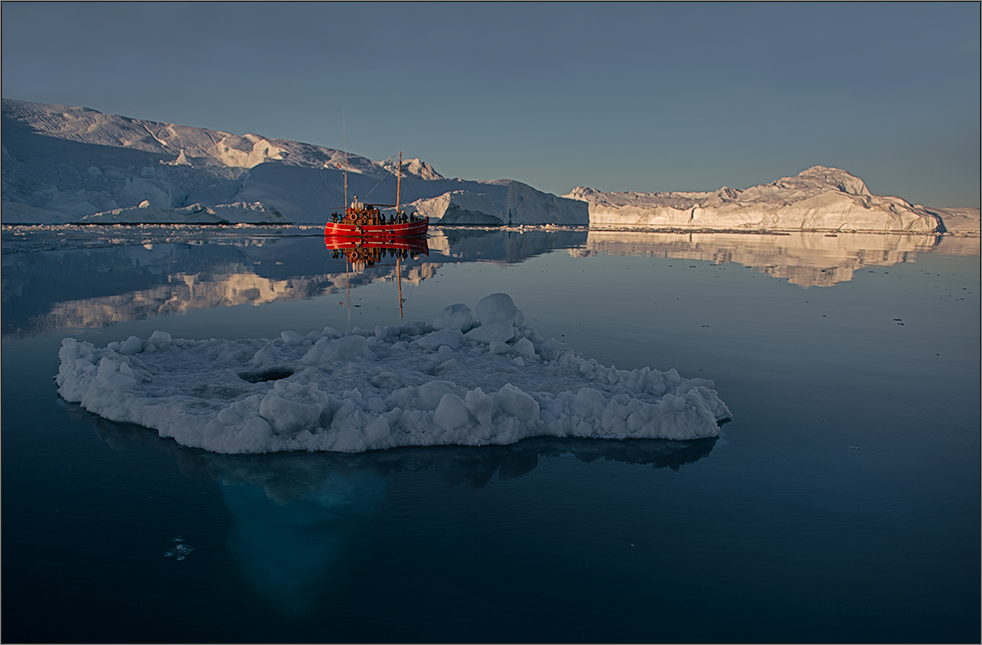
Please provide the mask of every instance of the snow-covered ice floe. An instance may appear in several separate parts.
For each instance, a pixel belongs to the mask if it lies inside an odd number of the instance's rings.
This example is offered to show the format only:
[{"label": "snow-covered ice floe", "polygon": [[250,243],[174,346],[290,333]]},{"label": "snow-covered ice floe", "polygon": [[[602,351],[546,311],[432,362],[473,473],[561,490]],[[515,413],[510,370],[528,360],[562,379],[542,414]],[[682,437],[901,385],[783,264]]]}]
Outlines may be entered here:
[{"label": "snow-covered ice floe", "polygon": [[619,370],[582,357],[562,341],[543,338],[524,324],[524,316],[507,294],[498,293],[482,299],[474,311],[462,303],[446,307],[431,324],[415,322],[342,332],[329,327],[305,335],[286,330],[276,339],[184,341],[158,330],[145,340],[135,337],[100,348],[73,338],[63,339],[57,383],[61,397],[107,419],[144,425],[186,446],[230,454],[300,451],[359,452],[409,446],[460,445],[507,445],[535,436],[618,439],[641,438],[686,440],[718,436],[719,422],[731,416],[709,380],[681,378],[674,369],[664,372],[651,369]]}]

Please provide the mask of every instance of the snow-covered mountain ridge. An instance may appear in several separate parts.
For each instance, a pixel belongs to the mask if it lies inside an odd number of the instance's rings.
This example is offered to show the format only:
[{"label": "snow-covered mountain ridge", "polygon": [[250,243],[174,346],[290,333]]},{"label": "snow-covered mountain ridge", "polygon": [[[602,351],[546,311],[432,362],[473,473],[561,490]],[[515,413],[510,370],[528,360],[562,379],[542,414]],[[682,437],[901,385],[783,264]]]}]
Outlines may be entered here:
[{"label": "snow-covered mountain ridge", "polygon": [[[2,222],[7,223],[111,222],[144,223],[202,222],[321,223],[345,205],[342,164],[348,168],[348,198],[358,195],[369,203],[394,204],[397,164],[392,158],[378,162],[330,148],[253,134],[237,135],[226,132],[104,114],[91,109],[2,99]],[[979,209],[935,209],[912,205],[900,198],[871,195],[862,180],[843,170],[816,166],[794,176],[742,190],[725,187],[713,192],[607,193],[580,186],[561,198],[511,179],[480,181],[445,178],[421,158],[403,159],[402,201],[406,208],[445,224],[557,224],[609,229],[793,230],[929,232],[979,232]]]},{"label": "snow-covered mountain ridge", "polygon": [[[323,223],[332,212],[344,208],[343,167],[348,168],[348,198],[358,195],[369,203],[391,204],[395,201],[397,163],[391,159],[379,162],[334,149],[253,134],[242,135],[105,114],[86,108],[43,104],[3,99],[2,217],[4,223],[50,223],[78,221],[171,223],[177,221]],[[418,158],[403,159],[403,201],[432,199],[459,190],[478,196],[489,205],[485,223],[564,223],[587,225],[587,208],[581,203],[547,194],[513,180],[475,181],[445,178],[428,163]],[[550,217],[573,211],[576,221],[555,222]],[[430,207],[430,215],[436,219],[444,214]]]},{"label": "snow-covered mountain ridge", "polygon": [[[235,135],[230,133],[167,123],[160,123],[101,113],[88,108],[26,102],[3,99],[3,117],[26,125],[35,133],[50,137],[87,144],[122,148],[179,157],[170,163],[193,166],[218,165],[233,169],[246,170],[268,161],[275,161],[290,165],[316,168],[333,167],[346,162],[343,151],[280,139],[271,139],[255,134]],[[350,153],[347,158],[348,172],[377,174],[383,170],[383,165]],[[415,167],[408,159],[403,170],[411,172]]]}]

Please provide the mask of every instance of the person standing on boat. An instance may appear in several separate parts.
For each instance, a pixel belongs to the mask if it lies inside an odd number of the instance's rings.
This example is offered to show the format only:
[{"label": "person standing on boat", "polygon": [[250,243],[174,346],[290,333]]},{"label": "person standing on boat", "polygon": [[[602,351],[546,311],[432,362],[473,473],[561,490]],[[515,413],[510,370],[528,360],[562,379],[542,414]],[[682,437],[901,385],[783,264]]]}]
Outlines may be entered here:
[{"label": "person standing on boat", "polygon": [[358,210],[362,209],[363,208],[363,204],[359,201],[357,196],[354,196],[353,200],[351,203],[351,209]]}]

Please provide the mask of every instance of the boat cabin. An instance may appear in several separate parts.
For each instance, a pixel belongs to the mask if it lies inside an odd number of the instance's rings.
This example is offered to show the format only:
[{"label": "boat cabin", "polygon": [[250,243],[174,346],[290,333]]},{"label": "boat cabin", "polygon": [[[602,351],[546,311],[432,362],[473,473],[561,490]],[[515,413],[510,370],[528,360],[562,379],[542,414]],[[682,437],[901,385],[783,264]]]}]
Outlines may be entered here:
[{"label": "boat cabin", "polygon": [[344,216],[339,216],[337,212],[331,214],[331,222],[334,223],[358,226],[373,226],[390,225],[418,221],[418,217],[400,212],[398,216],[392,215],[384,216],[377,205],[363,204],[360,208],[350,207],[346,209]]}]

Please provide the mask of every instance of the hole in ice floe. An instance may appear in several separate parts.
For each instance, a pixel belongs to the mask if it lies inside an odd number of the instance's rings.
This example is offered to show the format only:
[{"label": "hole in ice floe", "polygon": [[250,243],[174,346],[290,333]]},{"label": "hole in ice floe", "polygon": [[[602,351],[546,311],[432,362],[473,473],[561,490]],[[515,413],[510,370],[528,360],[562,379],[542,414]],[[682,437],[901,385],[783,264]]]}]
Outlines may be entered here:
[{"label": "hole in ice floe", "polygon": [[239,377],[248,382],[255,383],[278,380],[286,378],[292,375],[294,371],[284,368],[273,368],[259,372],[243,372],[239,373]]}]

